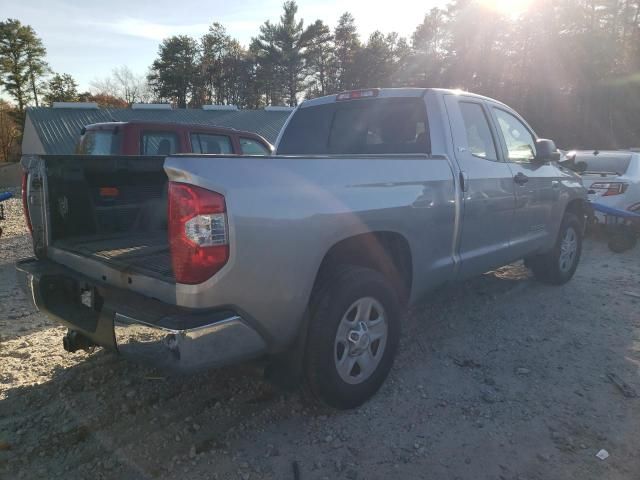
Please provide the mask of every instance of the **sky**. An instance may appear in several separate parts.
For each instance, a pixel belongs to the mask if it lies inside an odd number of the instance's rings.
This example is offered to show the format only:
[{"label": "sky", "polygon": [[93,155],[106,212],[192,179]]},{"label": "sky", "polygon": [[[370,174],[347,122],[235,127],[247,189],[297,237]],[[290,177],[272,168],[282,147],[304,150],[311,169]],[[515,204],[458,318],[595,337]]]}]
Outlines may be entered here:
[{"label": "sky", "polygon": [[[138,74],[144,74],[157,55],[158,45],[163,38],[178,34],[186,34],[197,37],[206,32],[209,25],[216,21],[222,23],[230,34],[246,46],[265,20],[277,22],[282,10],[282,0],[239,0],[235,1],[205,0],[110,0],[106,1],[68,0],[0,0],[0,18],[15,18],[33,27],[47,49],[47,60],[54,72],[71,74],[79,84],[81,90],[88,90],[92,80],[106,78],[115,67],[125,65]],[[385,33],[395,31],[408,38],[431,8],[446,4],[444,0],[395,0],[390,3],[371,0],[298,0],[299,16],[308,24],[319,18],[333,28],[341,14],[347,10],[354,16],[362,39],[377,29]]]}]

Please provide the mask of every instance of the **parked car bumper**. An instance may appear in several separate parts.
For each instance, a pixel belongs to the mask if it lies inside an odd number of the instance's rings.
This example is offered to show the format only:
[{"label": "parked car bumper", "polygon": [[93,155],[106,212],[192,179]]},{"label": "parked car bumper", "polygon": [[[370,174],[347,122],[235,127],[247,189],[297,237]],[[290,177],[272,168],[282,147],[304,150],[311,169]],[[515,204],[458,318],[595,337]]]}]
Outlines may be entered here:
[{"label": "parked car bumper", "polygon": [[83,335],[97,345],[114,350],[126,357],[149,364],[162,369],[182,373],[190,373],[257,357],[266,351],[266,343],[259,333],[248,324],[240,315],[228,310],[205,310],[187,309],[164,303],[142,295],[97,283],[59,264],[46,260],[29,259],[18,262],[16,266],[18,282],[32,299],[38,309],[66,327]]},{"label": "parked car bumper", "polygon": [[[608,206],[613,208],[626,209],[628,205],[628,202],[624,195],[608,196],[604,196],[593,194],[589,194],[588,197],[590,203],[593,202]],[[597,212],[593,212],[593,217],[594,223],[599,223],[604,224],[606,219],[604,213],[595,211]]]}]

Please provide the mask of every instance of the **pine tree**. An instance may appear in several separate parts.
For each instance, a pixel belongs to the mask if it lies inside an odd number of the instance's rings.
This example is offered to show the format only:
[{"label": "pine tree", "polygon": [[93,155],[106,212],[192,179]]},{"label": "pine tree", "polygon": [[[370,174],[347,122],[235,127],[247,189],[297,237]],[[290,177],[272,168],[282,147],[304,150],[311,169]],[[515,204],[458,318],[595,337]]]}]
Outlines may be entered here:
[{"label": "pine tree", "polygon": [[48,68],[44,59],[46,51],[41,41],[30,26],[22,25],[19,20],[9,19],[0,23],[0,84],[11,98],[16,102],[18,108],[17,115],[22,119],[26,106],[32,101],[38,103],[39,85],[42,78]]},{"label": "pine tree", "polygon": [[77,83],[71,75],[66,73],[60,74],[56,73],[47,83],[47,87],[44,99],[49,106],[52,106],[54,102],[74,102],[79,100],[78,87]]},{"label": "pine tree", "polygon": [[150,73],[147,77],[151,87],[158,98],[175,102],[179,108],[185,108],[190,102],[194,95],[198,80],[199,46],[193,38],[183,35],[166,38],[159,47],[158,58],[153,62]]}]

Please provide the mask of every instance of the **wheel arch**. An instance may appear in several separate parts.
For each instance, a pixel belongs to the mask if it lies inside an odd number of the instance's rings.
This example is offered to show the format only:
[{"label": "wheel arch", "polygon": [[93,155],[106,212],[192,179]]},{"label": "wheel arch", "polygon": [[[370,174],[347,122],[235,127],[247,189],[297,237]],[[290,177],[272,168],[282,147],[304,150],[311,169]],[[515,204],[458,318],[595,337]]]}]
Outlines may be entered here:
[{"label": "wheel arch", "polygon": [[583,227],[583,231],[586,224],[586,220],[591,214],[591,209],[589,204],[587,200],[580,198],[574,198],[569,201],[566,206],[564,214],[571,213],[577,216],[581,223]]},{"label": "wheel arch", "polygon": [[391,231],[373,231],[347,237],[336,242],[326,252],[318,268],[313,287],[314,291],[324,279],[331,274],[331,270],[340,265],[355,265],[373,269],[383,274],[389,281],[403,304],[407,302],[410,297],[413,281],[413,261],[411,249],[408,241],[402,234]]},{"label": "wheel arch", "polygon": [[413,258],[408,240],[400,233],[382,230],[357,234],[338,240],[328,248],[317,269],[308,302],[308,307],[305,311],[296,336],[289,348],[271,358],[271,366],[267,376],[277,383],[286,387],[296,383],[301,379],[303,362],[308,339],[308,331],[311,312],[314,308],[314,300],[326,287],[336,269],[346,265],[355,265],[379,271],[388,279],[396,292],[401,305],[405,306],[409,300],[413,283]]}]

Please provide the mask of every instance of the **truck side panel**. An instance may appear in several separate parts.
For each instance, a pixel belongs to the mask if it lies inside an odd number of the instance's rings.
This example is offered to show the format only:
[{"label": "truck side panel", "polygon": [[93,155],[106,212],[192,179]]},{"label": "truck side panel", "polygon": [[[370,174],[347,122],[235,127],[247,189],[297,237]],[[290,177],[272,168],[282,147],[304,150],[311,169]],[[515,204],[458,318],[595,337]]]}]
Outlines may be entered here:
[{"label": "truck side panel", "polygon": [[244,157],[226,158],[171,157],[166,160],[165,169],[171,181],[190,183],[223,194],[227,203],[231,254],[229,262],[220,272],[203,284],[193,286],[176,285],[177,305],[198,308],[226,305],[243,311],[244,316],[257,320],[271,346],[276,348],[286,345],[293,337],[306,306],[320,265],[327,251],[339,241],[367,232],[392,232],[402,235],[410,246],[414,269],[412,297],[416,297],[429,288],[453,277],[453,246],[456,202],[453,176],[448,158],[422,155],[399,156],[313,157],[277,157],[266,159]]}]

